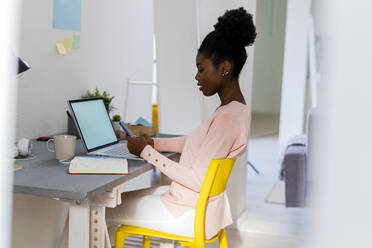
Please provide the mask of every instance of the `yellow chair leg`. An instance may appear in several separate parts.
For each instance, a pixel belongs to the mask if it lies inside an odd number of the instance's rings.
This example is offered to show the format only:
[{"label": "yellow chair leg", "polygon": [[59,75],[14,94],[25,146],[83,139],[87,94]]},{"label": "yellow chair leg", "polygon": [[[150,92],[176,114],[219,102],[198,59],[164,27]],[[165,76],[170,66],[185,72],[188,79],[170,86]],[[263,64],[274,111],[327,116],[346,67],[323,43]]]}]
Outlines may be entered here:
[{"label": "yellow chair leg", "polygon": [[219,247],[222,248],[228,248],[227,242],[227,238],[225,229],[223,229],[220,235],[219,240]]},{"label": "yellow chair leg", "polygon": [[143,248],[150,248],[150,237],[145,235],[143,237]]},{"label": "yellow chair leg", "polygon": [[121,233],[118,233],[117,231],[115,238],[115,248],[122,248],[124,247],[125,235]]},{"label": "yellow chair leg", "polygon": [[120,232],[116,232],[115,239],[115,248],[123,248],[124,246],[125,239],[130,236],[129,234]]},{"label": "yellow chair leg", "polygon": [[204,240],[195,240],[194,245],[193,243],[193,248],[195,247],[200,248],[205,248],[205,244]]}]

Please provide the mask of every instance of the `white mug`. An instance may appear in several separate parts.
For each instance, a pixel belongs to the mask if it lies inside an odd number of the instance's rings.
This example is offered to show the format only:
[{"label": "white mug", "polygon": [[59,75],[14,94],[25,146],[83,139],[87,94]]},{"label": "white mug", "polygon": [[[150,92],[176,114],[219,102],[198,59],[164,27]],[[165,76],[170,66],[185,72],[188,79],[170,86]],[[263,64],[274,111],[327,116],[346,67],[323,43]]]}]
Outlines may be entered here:
[{"label": "white mug", "polygon": [[[56,156],[56,159],[61,161],[70,160],[74,157],[75,153],[76,140],[76,136],[68,135],[56,135],[52,137],[54,138],[53,139],[49,139],[46,144],[48,151],[53,152],[55,152]],[[49,148],[49,142],[54,142],[54,149]]]}]

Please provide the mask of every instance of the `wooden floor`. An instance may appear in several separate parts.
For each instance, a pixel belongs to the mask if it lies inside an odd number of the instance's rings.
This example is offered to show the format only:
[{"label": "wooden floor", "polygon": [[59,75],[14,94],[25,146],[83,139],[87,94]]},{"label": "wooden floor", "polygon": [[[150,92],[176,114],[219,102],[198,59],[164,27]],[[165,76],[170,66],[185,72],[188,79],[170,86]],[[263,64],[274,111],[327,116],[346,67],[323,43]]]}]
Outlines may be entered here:
[{"label": "wooden floor", "polygon": [[[249,169],[248,174],[246,210],[238,220],[236,224],[233,228],[228,228],[227,231],[229,248],[297,248],[303,246],[309,222],[308,218],[310,214],[309,209],[300,209],[296,208],[286,209],[283,205],[269,204],[264,202],[268,193],[278,179],[279,167],[279,160],[277,142],[277,138],[279,123],[279,118],[275,115],[264,115],[252,115],[251,132],[251,136],[248,149],[248,158],[260,172],[260,175],[256,175],[253,170]],[[141,247],[139,239],[133,239],[127,247]],[[207,248],[213,248],[218,247],[217,243],[213,244],[207,244]],[[158,240],[153,240],[153,247],[159,247]]]}]

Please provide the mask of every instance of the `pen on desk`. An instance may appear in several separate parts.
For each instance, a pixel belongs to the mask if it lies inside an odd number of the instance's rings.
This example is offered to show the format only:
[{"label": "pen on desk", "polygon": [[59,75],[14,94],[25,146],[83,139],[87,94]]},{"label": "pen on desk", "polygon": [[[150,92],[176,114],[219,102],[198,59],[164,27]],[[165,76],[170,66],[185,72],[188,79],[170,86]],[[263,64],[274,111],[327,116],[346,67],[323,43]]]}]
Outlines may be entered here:
[{"label": "pen on desk", "polygon": [[131,135],[129,131],[127,130],[126,129],[122,123],[120,121],[119,124],[123,130],[127,135],[129,137],[131,137]]}]

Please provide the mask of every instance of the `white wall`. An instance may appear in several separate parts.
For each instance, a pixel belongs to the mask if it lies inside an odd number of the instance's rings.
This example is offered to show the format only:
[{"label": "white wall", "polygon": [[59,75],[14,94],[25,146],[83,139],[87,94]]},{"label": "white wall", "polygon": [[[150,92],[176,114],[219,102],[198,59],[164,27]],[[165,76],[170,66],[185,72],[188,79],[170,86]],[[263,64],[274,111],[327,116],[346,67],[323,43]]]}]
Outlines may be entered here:
[{"label": "white wall", "polygon": [[[66,100],[77,98],[88,89],[92,89],[97,86],[115,96],[113,103],[117,108],[116,113],[123,114],[126,78],[130,78],[134,80],[152,80],[153,22],[153,10],[152,1],[134,1],[110,0],[106,1],[92,0],[82,0],[81,26],[81,32],[53,29],[53,1],[33,0],[35,1],[22,1],[23,5],[21,19],[21,32],[20,55],[30,63],[31,69],[20,79],[18,95],[17,132],[17,137],[32,137],[45,136],[66,131]],[[54,42],[74,34],[80,34],[81,46],[80,50],[74,50],[69,55],[56,56]]]},{"label": "white wall", "polygon": [[372,52],[372,30],[370,26],[372,19],[370,12],[372,8],[372,1],[324,0],[315,0],[314,9],[317,31],[320,36],[322,53],[321,60],[321,66],[320,97],[319,102],[321,117],[320,126],[315,137],[318,142],[313,146],[318,149],[311,155],[316,157],[315,163],[317,170],[317,204],[313,215],[312,228],[313,232],[309,240],[313,241],[308,247],[326,248],[331,247],[343,248],[348,247],[371,247],[372,241],[371,229],[372,219],[371,211],[372,207],[372,200],[370,190],[372,186],[371,176],[372,124],[371,108],[372,76],[371,70]]},{"label": "white wall", "polygon": [[307,30],[310,12],[310,0],[288,0],[287,3],[286,29],[285,36],[285,44],[283,70],[283,74],[281,98],[280,124],[279,131],[279,142],[282,146],[291,138],[302,133],[303,131],[304,118],[305,98],[307,63]]},{"label": "white wall", "polygon": [[196,0],[179,1],[169,0],[155,0],[154,4],[155,16],[155,31],[157,62],[158,103],[159,127],[160,133],[187,134],[197,128],[200,124],[200,95],[195,78],[196,69],[195,60],[197,50],[197,30],[196,7]]},{"label": "white wall", "polygon": [[[319,0],[312,0],[311,9],[311,13],[313,17],[314,27],[314,33],[318,40],[317,41],[316,54],[317,52],[317,66],[318,70],[323,70],[322,69],[322,65],[323,45],[323,40],[325,36],[325,32],[327,32],[326,27],[327,27],[322,19],[322,16],[324,16],[326,10],[325,10]],[[319,90],[318,92],[318,96],[320,94]]]},{"label": "white wall", "polygon": [[[114,105],[118,108],[117,113],[122,114],[124,105],[125,83],[127,78],[152,81],[153,52],[153,7],[151,1],[110,0],[106,1],[92,0],[82,0],[82,32],[76,32],[53,29],[52,23],[53,1],[44,1],[40,0],[28,1],[24,0],[21,15],[21,39],[19,55],[31,64],[31,70],[27,71],[19,81],[17,137],[33,137],[49,135],[66,131],[66,100],[74,98],[79,98],[82,93],[97,86],[108,91],[115,96]],[[13,212],[12,247],[48,248],[55,247],[55,243],[61,230],[66,212],[66,206],[59,201],[39,197],[16,195],[13,202]],[[55,56],[54,41],[68,37],[72,37],[72,34],[80,34],[81,40],[81,49],[64,56]]]},{"label": "white wall", "polygon": [[252,96],[252,112],[257,113],[269,113],[279,114],[280,112],[281,91],[283,66],[284,40],[286,17],[286,8],[287,0],[257,0],[256,22],[258,35],[255,44],[254,69]]}]

